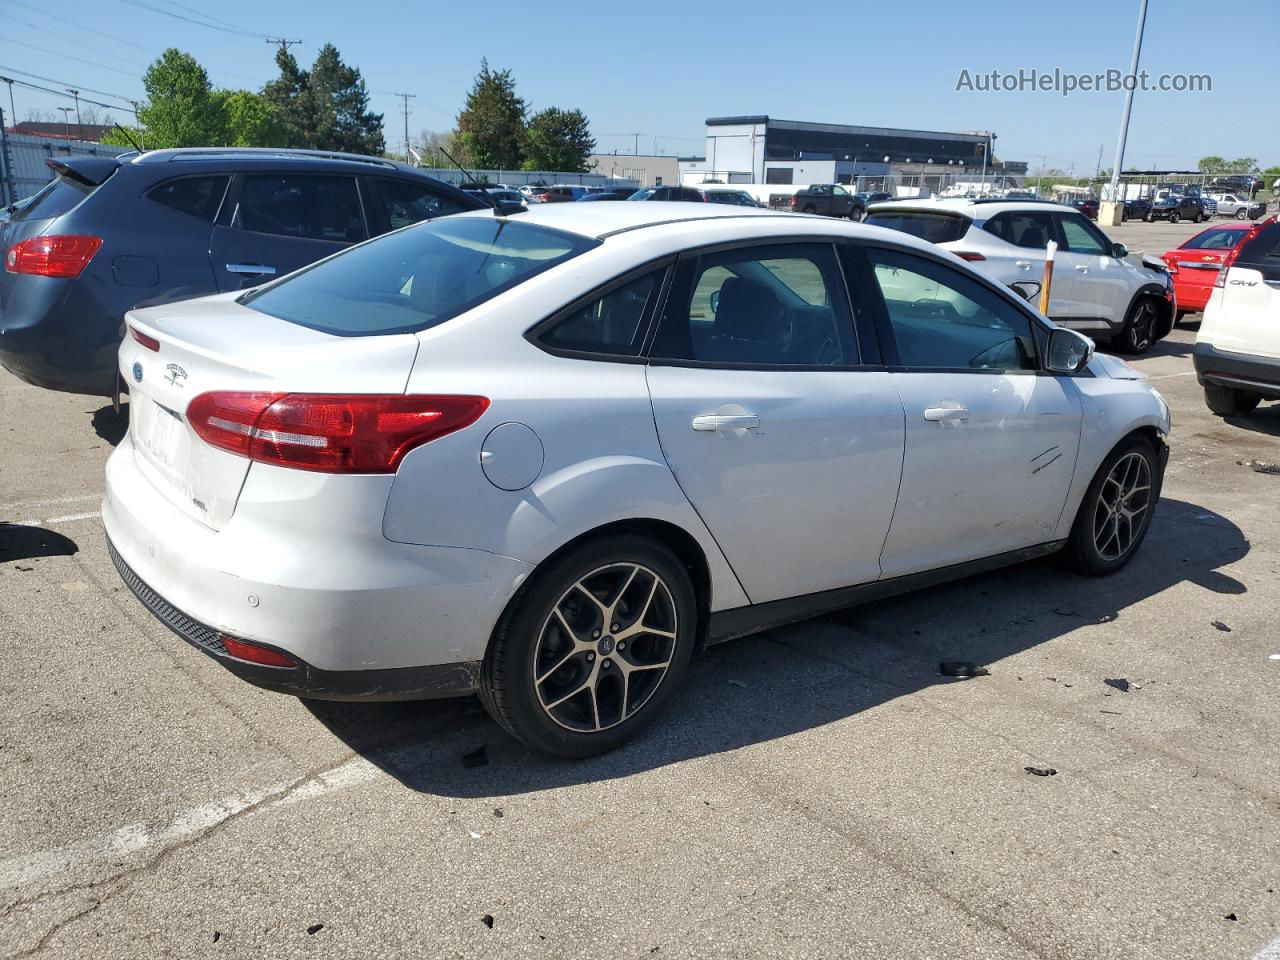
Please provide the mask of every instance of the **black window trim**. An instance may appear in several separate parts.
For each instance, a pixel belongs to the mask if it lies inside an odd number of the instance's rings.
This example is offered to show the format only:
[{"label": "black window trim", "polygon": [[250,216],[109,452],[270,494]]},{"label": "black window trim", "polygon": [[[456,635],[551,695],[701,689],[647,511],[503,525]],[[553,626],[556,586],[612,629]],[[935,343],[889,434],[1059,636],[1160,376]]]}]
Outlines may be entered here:
[{"label": "black window trim", "polygon": [[868,268],[874,276],[869,250],[884,249],[929,261],[968,278],[1026,316],[1031,323],[1032,342],[1036,353],[1034,369],[913,366],[901,363],[896,339],[883,297],[872,275],[872,285],[866,288],[885,362],[885,370],[897,373],[963,373],[973,375],[1020,375],[1057,377],[1092,377],[1087,369],[1073,374],[1058,373],[1044,368],[1044,355],[1048,337],[1054,327],[1011,291],[977,271],[965,271],[930,251],[885,241],[850,240],[852,244],[860,247]]},{"label": "black window trim", "polygon": [[[141,197],[170,211],[198,220],[211,226],[218,223],[231,191],[234,174],[227,172],[206,172],[167,178],[153,183],[142,190]],[[151,195],[164,187],[182,181],[207,179],[221,178],[225,181],[222,193],[213,217],[207,220],[197,215],[161,202]]]},{"label": "black window trim", "polygon": [[[1077,211],[1064,211],[1052,211],[1057,226],[1059,248],[1062,252],[1084,256],[1101,256],[1112,257],[1113,242],[1085,216]],[[1083,223],[1085,231],[1101,242],[1103,252],[1097,253],[1073,250],[1067,240],[1064,226],[1068,218],[1073,218],[1079,223]]]},{"label": "black window trim", "polygon": [[[365,194],[362,184],[363,172],[355,172],[286,169],[276,170],[255,170],[235,171],[232,183],[224,197],[223,207],[213,225],[257,236],[274,237],[282,240],[329,244],[337,244],[347,250],[382,234],[373,232],[368,213]],[[290,237],[279,234],[248,230],[238,225],[241,196],[245,180],[249,176],[281,176],[345,178],[354,182],[365,238],[359,241],[335,241],[304,237]],[[223,219],[222,212],[229,209],[229,214]]]},{"label": "black window trim", "polygon": [[791,372],[883,371],[885,367],[879,363],[838,364],[817,366],[812,364],[727,362],[653,357],[652,350],[658,328],[670,295],[679,282],[688,282],[693,279],[682,271],[691,271],[700,257],[721,252],[743,250],[759,246],[810,245],[816,243],[830,247],[834,256],[852,320],[853,345],[861,361],[863,357],[858,320],[858,303],[850,289],[841,251],[842,237],[830,234],[803,234],[749,238],[745,240],[721,241],[680,251],[657,309],[651,319],[650,334],[643,354],[649,365],[688,368]]},{"label": "black window trim", "polygon": [[[656,326],[655,319],[664,303],[671,283],[677,256],[673,254],[667,254],[626,271],[603,283],[559,308],[527,329],[524,334],[524,339],[545,353],[562,358],[633,364],[647,364],[646,356]],[[636,355],[624,355],[599,351],[587,351],[564,348],[547,343],[542,338],[547,332],[579,310],[633,281],[659,270],[664,271],[656,290],[648,299],[640,323],[644,330],[640,340],[640,349]]]}]

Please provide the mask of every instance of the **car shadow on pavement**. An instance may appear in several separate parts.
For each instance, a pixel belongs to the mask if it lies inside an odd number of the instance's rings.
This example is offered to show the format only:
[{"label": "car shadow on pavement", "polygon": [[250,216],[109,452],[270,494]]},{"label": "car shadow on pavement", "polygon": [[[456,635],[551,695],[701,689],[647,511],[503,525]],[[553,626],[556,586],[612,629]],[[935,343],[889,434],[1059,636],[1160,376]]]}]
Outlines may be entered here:
[{"label": "car shadow on pavement", "polygon": [[1167,339],[1161,339],[1152,344],[1145,353],[1135,359],[1143,359],[1155,357],[1167,357],[1188,358],[1192,356],[1194,345],[1189,342],[1183,342]]},{"label": "car shadow on pavement", "polygon": [[0,522],[0,565],[36,558],[75,555],[79,550],[75,542],[60,533],[37,526],[15,524]]},{"label": "car shadow on pavement", "polygon": [[[1195,505],[1166,499],[1160,503],[1147,541],[1133,564],[1110,578],[1089,578],[1067,572],[1050,558],[917,593],[844,610],[836,614],[709,648],[694,660],[684,686],[655,723],[620,750],[588,760],[570,761],[537,755],[510,737],[488,718],[476,699],[372,704],[309,701],[306,705],[318,720],[353,749],[412,790],[450,797],[500,797],[616,778],[817,728],[940,684],[990,681],[952,679],[939,675],[940,660],[966,660],[1001,671],[1001,660],[1092,624],[1123,621],[1129,608],[1177,585],[1190,582],[1215,595],[1244,594],[1246,586],[1218,568],[1243,558],[1250,546],[1242,531],[1227,519]],[[1118,648],[1106,676],[1124,676],[1126,654]],[[1217,615],[1213,600],[1204,601],[1207,619]]]},{"label": "car shadow on pavement", "polygon": [[1235,415],[1224,417],[1224,422],[1232,426],[1272,436],[1280,437],[1280,403],[1273,402],[1263,404],[1254,411],[1246,415]]},{"label": "car shadow on pavement", "polygon": [[98,436],[112,446],[118,445],[127,433],[129,422],[129,409],[127,403],[122,405],[118,414],[109,404],[95,411],[92,416],[92,425],[95,432]]}]

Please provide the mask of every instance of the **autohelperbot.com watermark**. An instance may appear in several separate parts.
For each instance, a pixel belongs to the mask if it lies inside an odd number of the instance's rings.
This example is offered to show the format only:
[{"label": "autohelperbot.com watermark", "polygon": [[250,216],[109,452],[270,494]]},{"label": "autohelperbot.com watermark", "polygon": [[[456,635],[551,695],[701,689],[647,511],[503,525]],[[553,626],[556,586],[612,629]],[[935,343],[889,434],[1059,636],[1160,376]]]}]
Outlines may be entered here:
[{"label": "autohelperbot.com watermark", "polygon": [[1076,73],[1056,68],[1049,70],[1022,67],[1016,71],[971,71],[966,68],[961,71],[956,83],[955,91],[1012,93],[1017,92],[1057,93],[1065,97],[1077,92],[1115,92],[1132,90],[1139,92],[1212,92],[1213,80],[1211,74],[1165,73],[1153,75],[1145,69],[1136,73],[1115,69],[1092,73]]}]

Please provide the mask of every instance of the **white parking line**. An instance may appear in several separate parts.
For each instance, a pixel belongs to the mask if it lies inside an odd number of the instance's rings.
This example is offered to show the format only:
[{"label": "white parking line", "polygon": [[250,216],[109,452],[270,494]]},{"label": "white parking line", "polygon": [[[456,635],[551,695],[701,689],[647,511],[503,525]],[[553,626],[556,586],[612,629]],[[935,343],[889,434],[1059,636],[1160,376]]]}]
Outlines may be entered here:
[{"label": "white parking line", "polygon": [[22,510],[24,512],[33,508],[75,503],[92,502],[100,501],[103,495],[101,492],[87,495],[63,497],[41,500],[18,502],[0,505],[0,515]]},{"label": "white parking line", "polygon": [[1154,376],[1149,376],[1147,380],[1160,380],[1178,377],[1193,376],[1197,373],[1193,370],[1176,373]]},{"label": "white parking line", "polygon": [[140,823],[124,826],[104,836],[63,847],[40,851],[0,861],[0,888],[17,887],[54,879],[57,888],[84,878],[67,876],[71,872],[135,859],[143,852],[155,847],[158,852],[197,837],[242,812],[258,806],[286,805],[313,799],[375,779],[379,774],[378,766],[358,755],[316,776],[277,783],[266,787],[230,794],[210,803],[180,811],[167,822],[156,826]]},{"label": "white parking line", "polygon": [[42,527],[55,524],[69,523],[84,520],[100,518],[102,513],[94,512],[72,514],[40,520],[41,519],[33,519],[10,522],[10,526]]},{"label": "white parking line", "polygon": [[1255,956],[1254,960],[1280,960],[1280,938],[1277,938],[1265,947]]}]

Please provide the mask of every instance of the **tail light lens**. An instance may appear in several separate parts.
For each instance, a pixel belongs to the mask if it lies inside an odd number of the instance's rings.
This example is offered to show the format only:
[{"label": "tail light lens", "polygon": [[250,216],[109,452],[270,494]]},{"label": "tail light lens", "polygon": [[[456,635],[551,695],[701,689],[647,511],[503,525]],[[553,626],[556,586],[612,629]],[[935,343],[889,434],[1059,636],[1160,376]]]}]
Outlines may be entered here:
[{"label": "tail light lens", "polygon": [[160,345],[158,340],[148,335],[142,333],[130,325],[129,329],[131,336],[134,340],[149,350],[158,352]]},{"label": "tail light lens", "polygon": [[394,474],[404,456],[412,449],[474,423],[488,407],[489,399],[477,396],[349,395],[285,394],[258,392],[210,392],[195,397],[186,413],[193,430],[205,443],[260,462],[300,469],[332,473]]},{"label": "tail light lens", "polygon": [[1171,275],[1178,275],[1180,271],[1175,261],[1167,255],[1165,257],[1159,258],[1165,263],[1168,273]]},{"label": "tail light lens", "polygon": [[792,210],[796,209],[798,205],[798,198],[794,195],[790,198],[789,205]]},{"label": "tail light lens", "polygon": [[101,247],[103,241],[101,237],[81,235],[53,235],[28,238],[10,247],[5,257],[5,268],[8,272],[59,278],[73,278],[79,276]]},{"label": "tail light lens", "polygon": [[276,667],[295,668],[299,665],[294,659],[275,650],[220,633],[219,638],[227,652],[233,658],[253,663]]},{"label": "tail light lens", "polygon": [[963,251],[954,251],[956,256],[957,256],[963,260],[971,262],[983,261],[987,258],[980,253]]}]

